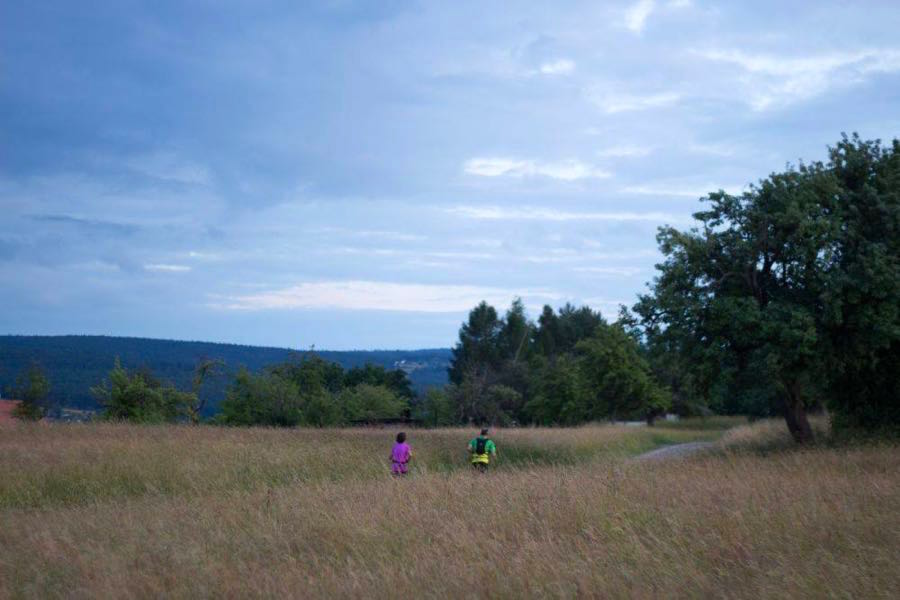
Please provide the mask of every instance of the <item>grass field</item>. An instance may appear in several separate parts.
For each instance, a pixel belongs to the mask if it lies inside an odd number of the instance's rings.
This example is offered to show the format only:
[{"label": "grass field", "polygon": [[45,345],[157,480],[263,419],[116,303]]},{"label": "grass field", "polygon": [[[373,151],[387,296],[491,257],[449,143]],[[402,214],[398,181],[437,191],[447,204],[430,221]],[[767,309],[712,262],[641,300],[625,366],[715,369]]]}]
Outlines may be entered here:
[{"label": "grass field", "polygon": [[[410,431],[416,462],[411,477],[396,481],[386,474],[392,430],[271,430],[110,425],[18,426],[0,429],[0,597],[350,597],[671,597],[900,597],[900,449],[893,445],[795,450],[784,444],[783,424],[764,423],[725,430],[732,422],[654,428],[595,426],[570,429],[500,430],[495,436],[502,457],[494,472],[481,476],[467,470],[463,448],[473,432],[462,430]],[[672,461],[629,461],[628,457],[669,443],[720,439],[708,453]]]}]

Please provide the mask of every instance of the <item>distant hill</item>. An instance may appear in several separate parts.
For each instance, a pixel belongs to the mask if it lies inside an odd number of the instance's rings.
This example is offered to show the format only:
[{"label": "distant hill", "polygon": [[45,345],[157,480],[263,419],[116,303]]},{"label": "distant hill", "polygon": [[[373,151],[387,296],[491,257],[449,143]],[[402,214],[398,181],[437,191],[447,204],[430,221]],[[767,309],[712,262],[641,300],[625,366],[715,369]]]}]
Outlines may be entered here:
[{"label": "distant hill", "polygon": [[[34,361],[41,366],[51,384],[50,402],[60,407],[83,409],[98,408],[89,390],[106,378],[117,356],[125,368],[147,367],[160,379],[173,383],[181,389],[189,389],[193,369],[200,359],[220,359],[225,362],[226,372],[208,384],[203,394],[207,399],[206,415],[214,414],[225,393],[225,389],[234,372],[242,366],[254,371],[287,360],[291,354],[306,352],[282,348],[249,346],[217,343],[100,336],[10,336],[0,336],[0,388],[5,396],[17,377]],[[449,349],[426,349],[422,350],[314,351],[323,358],[338,363],[345,369],[370,363],[390,369],[401,368],[407,372],[417,393],[431,386],[440,386],[447,382],[447,369],[451,355]]]}]

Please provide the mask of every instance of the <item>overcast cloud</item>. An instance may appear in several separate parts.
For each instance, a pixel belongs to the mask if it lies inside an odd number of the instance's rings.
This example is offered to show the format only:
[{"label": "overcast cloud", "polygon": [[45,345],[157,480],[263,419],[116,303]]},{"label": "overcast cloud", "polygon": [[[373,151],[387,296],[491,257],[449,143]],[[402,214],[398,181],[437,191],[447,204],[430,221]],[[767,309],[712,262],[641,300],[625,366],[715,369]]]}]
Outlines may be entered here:
[{"label": "overcast cloud", "polygon": [[469,308],[483,298],[504,308],[517,295],[535,312],[543,304],[588,303],[614,319],[618,303],[632,303],[654,274],[656,229],[663,224],[687,227],[701,195],[721,188],[733,193],[791,161],[821,159],[843,131],[885,139],[900,135],[900,6],[895,2],[707,2],[696,0],[549,3],[417,2],[366,2],[198,2],[5,2],[0,9],[0,333],[94,333],[339,349],[448,346]]}]

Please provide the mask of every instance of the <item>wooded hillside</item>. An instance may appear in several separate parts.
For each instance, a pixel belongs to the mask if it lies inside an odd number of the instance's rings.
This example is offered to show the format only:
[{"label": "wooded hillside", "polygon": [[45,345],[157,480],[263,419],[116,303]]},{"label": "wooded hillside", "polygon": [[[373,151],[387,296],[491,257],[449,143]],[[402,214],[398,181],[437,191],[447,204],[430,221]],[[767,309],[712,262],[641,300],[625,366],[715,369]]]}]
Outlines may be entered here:
[{"label": "wooded hillside", "polygon": [[[89,389],[107,378],[117,356],[123,367],[132,369],[147,368],[157,377],[182,389],[189,388],[198,361],[205,359],[224,360],[225,368],[205,385],[201,394],[207,398],[204,415],[214,414],[224,396],[225,388],[241,366],[253,371],[287,360],[291,353],[304,351],[279,348],[203,342],[98,336],[0,336],[0,388],[5,395],[17,377],[35,362],[42,368],[51,384],[48,404],[69,408],[95,409],[98,404]],[[371,363],[390,369],[400,368],[407,371],[417,393],[430,386],[446,384],[450,349],[428,349],[423,350],[315,351],[323,359],[337,363],[346,369]]]}]

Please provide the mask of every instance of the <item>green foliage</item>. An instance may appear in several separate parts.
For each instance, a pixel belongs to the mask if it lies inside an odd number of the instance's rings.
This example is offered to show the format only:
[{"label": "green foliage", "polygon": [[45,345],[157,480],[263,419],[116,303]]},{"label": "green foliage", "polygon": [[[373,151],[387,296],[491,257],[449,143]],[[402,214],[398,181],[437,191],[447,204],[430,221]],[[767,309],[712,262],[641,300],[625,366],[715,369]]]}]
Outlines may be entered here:
[{"label": "green foliage", "polygon": [[619,325],[598,327],[593,337],[580,342],[575,346],[579,360],[579,372],[588,391],[589,401],[581,420],[595,420],[600,418],[625,419],[653,418],[666,412],[671,407],[669,393],[654,380],[647,363],[639,353],[638,345]]},{"label": "green foliage", "polygon": [[254,374],[245,369],[241,369],[229,387],[221,407],[221,412],[217,417],[217,422],[230,425],[240,425],[295,426],[304,422],[303,404],[297,384],[275,373]]},{"label": "green foliage", "polygon": [[446,388],[430,388],[414,409],[413,416],[424,425],[431,427],[449,426],[459,424],[459,419],[456,408],[450,393]]},{"label": "green foliage", "polygon": [[[126,370],[146,366],[157,376],[183,390],[193,390],[197,364],[207,360],[223,362],[196,392],[201,405],[199,418],[207,418],[217,413],[227,387],[242,365],[254,373],[291,359],[292,351],[284,348],[259,347],[230,344],[100,336],[16,336],[0,335],[0,390],[14,385],[16,378],[34,362],[39,363],[53,384],[46,401],[48,405],[91,410],[100,408],[90,389],[105,377],[117,356]],[[316,351],[317,355],[346,369],[361,367],[368,363],[385,368],[389,372],[400,362],[408,369],[412,390],[419,394],[431,386],[441,386],[447,383],[447,367],[450,357],[450,349],[430,349],[412,351],[390,350],[366,351]]]},{"label": "green foliage", "polygon": [[342,383],[344,387],[352,387],[362,384],[367,384],[371,386],[382,386],[388,388],[397,396],[410,400],[415,397],[408,374],[401,370],[387,370],[384,366],[367,363],[363,366],[351,368],[344,373]]},{"label": "green foliage", "polygon": [[483,302],[474,309],[460,331],[460,340],[455,348],[450,378],[458,383],[448,390],[448,396],[462,422],[506,424],[526,422],[545,424],[575,424],[610,418],[645,418],[659,414],[669,407],[669,395],[656,381],[640,351],[638,342],[620,327],[607,325],[601,315],[587,307],[576,308],[568,303],[557,312],[545,305],[536,325],[528,321],[522,303],[516,300],[502,319],[498,319],[496,310]]},{"label": "green foliage", "polygon": [[123,368],[117,359],[114,367],[109,374],[109,381],[93,388],[92,391],[103,408],[102,415],[104,419],[126,421],[138,423],[153,423],[174,422],[188,413],[188,409],[196,402],[196,394],[183,392],[170,385],[164,385],[156,379],[146,370],[130,372]]},{"label": "green foliage", "polygon": [[452,384],[461,385],[465,378],[484,378],[488,372],[497,368],[501,359],[500,336],[503,325],[495,309],[485,302],[482,302],[470,312],[467,322],[460,328],[458,344],[453,348],[451,363],[447,373]]},{"label": "green foliage", "polygon": [[900,140],[895,139],[890,147],[884,147],[878,142],[864,142],[855,136],[851,139],[845,138],[830,150],[830,168],[837,183],[838,194],[833,203],[834,239],[827,251],[831,256],[831,266],[821,295],[825,309],[821,317],[827,340],[828,403],[833,412],[835,428],[846,430],[877,430],[900,431],[900,250]]},{"label": "green foliage", "polygon": [[301,393],[311,393],[315,391],[324,390],[330,393],[336,393],[342,389],[344,373],[340,365],[326,360],[314,353],[309,352],[301,354],[292,354],[286,362],[269,367],[268,372],[289,381],[293,382]]},{"label": "green foliage", "polygon": [[45,416],[46,410],[45,402],[50,390],[50,384],[40,367],[36,364],[32,364],[24,375],[20,375],[11,394],[20,401],[13,411],[13,416],[20,419],[36,421],[41,419]]},{"label": "green foliage", "polygon": [[407,402],[385,386],[362,383],[344,389],[338,397],[338,402],[347,420],[351,422],[376,422],[382,419],[399,418],[408,410]]},{"label": "green foliage", "polygon": [[408,398],[411,391],[406,374],[401,371],[387,371],[382,367],[368,364],[345,372],[340,366],[310,352],[293,356],[286,362],[273,366],[258,374],[254,374],[245,369],[240,370],[228,389],[216,422],[228,425],[258,425],[290,427],[304,425],[320,427],[344,425],[355,422],[368,422],[405,416],[409,409]]},{"label": "green foliage", "polygon": [[830,153],[830,162],[805,165],[774,174],[738,197],[719,192],[708,195],[709,208],[694,215],[700,226],[687,232],[662,227],[657,239],[666,258],[650,292],[636,306],[655,371],[665,374],[680,400],[684,390],[703,398],[709,406],[759,414],[781,411],[796,441],[807,441],[813,436],[805,411],[824,402],[832,409],[837,427],[873,428],[900,425],[900,404],[895,393],[900,386],[900,234],[900,143],[896,139],[890,148],[846,136]]},{"label": "green foliage", "polygon": [[532,387],[532,396],[525,405],[525,412],[531,422],[542,425],[563,424],[575,424],[583,421],[588,412],[587,406],[589,402],[588,392],[580,370],[578,360],[572,354],[564,354],[551,360],[542,357],[533,363],[534,371],[534,381]]}]

